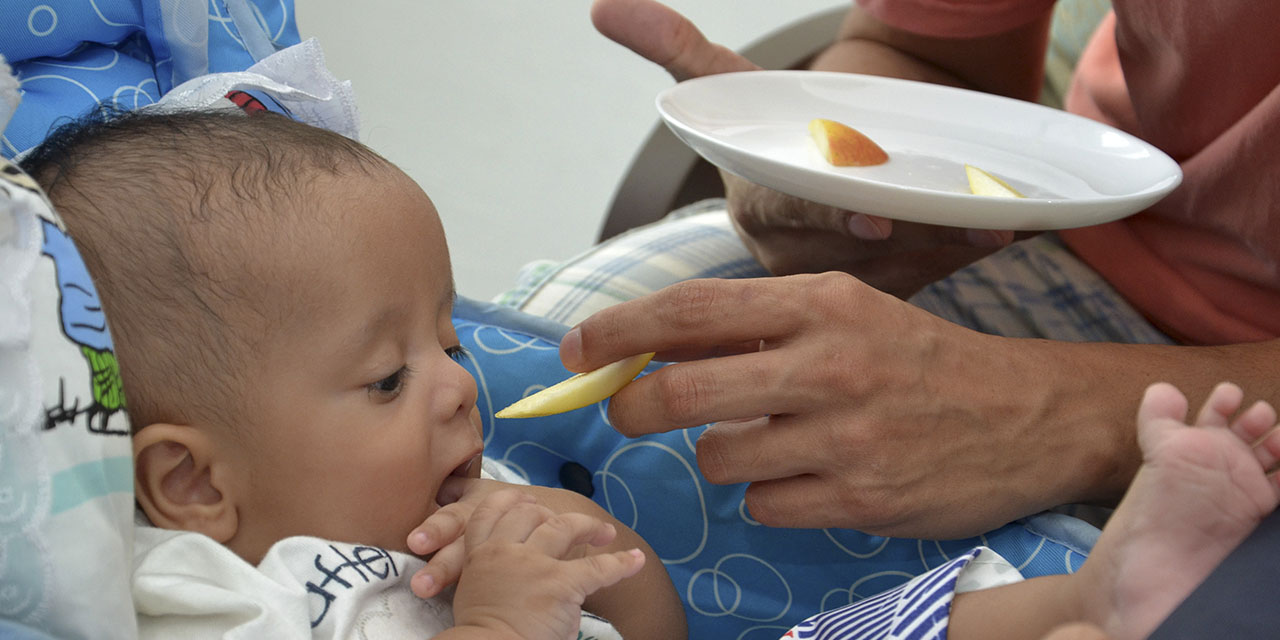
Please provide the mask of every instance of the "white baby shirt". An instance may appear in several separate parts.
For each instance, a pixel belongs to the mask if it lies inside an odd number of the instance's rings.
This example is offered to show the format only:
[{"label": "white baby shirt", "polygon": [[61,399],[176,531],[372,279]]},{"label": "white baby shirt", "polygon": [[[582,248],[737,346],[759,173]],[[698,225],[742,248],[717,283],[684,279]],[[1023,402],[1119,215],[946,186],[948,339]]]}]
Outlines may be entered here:
[{"label": "white baby shirt", "polygon": [[[135,534],[135,556],[132,589],[141,640],[156,639],[295,640],[330,639],[389,640],[430,638],[453,625],[451,591],[426,601],[417,597],[410,590],[410,579],[426,563],[415,556],[374,547],[306,537],[291,537],[274,544],[256,568],[219,543],[202,534],[151,527],[140,513]],[[623,640],[610,623],[583,611],[579,637],[583,640]],[[484,459],[482,476],[515,484],[528,483],[502,464]]]},{"label": "white baby shirt", "polygon": [[[293,640],[332,639],[389,640],[429,638],[453,625],[450,599],[441,595],[424,601],[410,592],[410,578],[425,562],[412,555],[372,547],[307,537],[290,537],[275,544],[256,568],[216,541],[201,534],[142,526],[136,529],[136,552],[132,587],[140,638],[157,640],[219,638],[230,640]],[[581,639],[622,640],[619,634],[607,622],[586,613],[582,614]]]}]

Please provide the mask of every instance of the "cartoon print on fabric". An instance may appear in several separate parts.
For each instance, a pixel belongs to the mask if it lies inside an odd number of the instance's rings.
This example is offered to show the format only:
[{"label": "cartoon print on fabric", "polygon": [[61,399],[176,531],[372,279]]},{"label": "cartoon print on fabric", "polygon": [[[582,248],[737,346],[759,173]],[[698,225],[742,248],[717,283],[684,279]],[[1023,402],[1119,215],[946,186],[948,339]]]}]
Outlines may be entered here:
[{"label": "cartoon print on fabric", "polygon": [[293,118],[292,114],[281,104],[267,93],[255,91],[239,90],[233,90],[225,94],[225,98],[229,100],[247,114],[253,114],[266,111],[278,113]]},{"label": "cartoon print on fabric", "polygon": [[45,430],[52,429],[64,424],[73,423],[82,417],[89,432],[110,435],[129,435],[129,429],[110,425],[113,415],[126,409],[119,369],[99,297],[83,261],[63,227],[42,217],[43,244],[41,252],[54,262],[60,296],[59,313],[63,334],[79,347],[91,372],[91,400],[83,403],[78,393],[73,391],[69,399],[66,378],[60,379],[59,398],[55,406],[46,408]]}]

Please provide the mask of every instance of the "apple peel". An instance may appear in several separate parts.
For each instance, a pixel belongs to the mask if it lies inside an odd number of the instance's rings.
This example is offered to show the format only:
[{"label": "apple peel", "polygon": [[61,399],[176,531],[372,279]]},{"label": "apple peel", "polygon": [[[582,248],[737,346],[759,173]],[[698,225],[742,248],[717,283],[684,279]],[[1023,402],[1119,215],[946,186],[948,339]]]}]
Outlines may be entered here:
[{"label": "apple peel", "polygon": [[593,404],[612,396],[632,381],[654,357],[654,352],[629,357],[588,372],[578,374],[524,398],[497,412],[495,418],[522,418],[547,416],[566,412]]},{"label": "apple peel", "polygon": [[888,161],[889,156],[882,148],[864,134],[842,123],[827,119],[817,118],[810,121],[808,126],[810,135],[823,157],[834,166],[870,166],[882,164]]},{"label": "apple peel", "polygon": [[979,168],[966,164],[964,166],[971,193],[983,196],[1024,198],[1026,197],[1003,180]]}]

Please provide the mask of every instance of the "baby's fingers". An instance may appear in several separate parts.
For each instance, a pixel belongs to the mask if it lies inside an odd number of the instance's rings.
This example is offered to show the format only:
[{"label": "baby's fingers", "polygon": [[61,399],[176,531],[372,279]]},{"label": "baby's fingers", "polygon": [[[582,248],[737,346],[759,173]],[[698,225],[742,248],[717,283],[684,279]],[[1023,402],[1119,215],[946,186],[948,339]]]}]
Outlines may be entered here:
[{"label": "baby's fingers", "polygon": [[458,539],[436,552],[423,568],[416,572],[411,581],[411,588],[414,594],[425,599],[435,596],[446,587],[456,582],[460,577],[466,558],[466,548],[464,540]]},{"label": "baby's fingers", "polygon": [[[515,489],[506,489],[490,494],[476,507],[469,525],[467,540],[469,546],[473,548],[486,541],[496,533],[501,524],[504,528],[510,528],[510,523],[503,524],[504,520],[510,520],[509,516],[513,513],[524,515],[536,512],[536,499],[531,495]],[[511,537],[515,540],[524,540],[524,534]],[[537,525],[528,525],[530,529]]]},{"label": "baby's fingers", "polygon": [[568,578],[575,583],[582,594],[586,596],[636,574],[645,565],[645,555],[640,549],[622,551],[592,555],[566,562]]},{"label": "baby's fingers", "polygon": [[585,544],[600,546],[610,543],[616,536],[616,530],[612,525],[592,516],[580,513],[566,513],[556,515],[548,519],[532,531],[527,538],[527,543],[547,555],[557,558],[565,558],[574,547]]},{"label": "baby's fingers", "polygon": [[436,551],[458,539],[463,535],[468,521],[475,507],[466,503],[453,503],[440,508],[409,534],[406,545],[413,553],[423,556]]}]

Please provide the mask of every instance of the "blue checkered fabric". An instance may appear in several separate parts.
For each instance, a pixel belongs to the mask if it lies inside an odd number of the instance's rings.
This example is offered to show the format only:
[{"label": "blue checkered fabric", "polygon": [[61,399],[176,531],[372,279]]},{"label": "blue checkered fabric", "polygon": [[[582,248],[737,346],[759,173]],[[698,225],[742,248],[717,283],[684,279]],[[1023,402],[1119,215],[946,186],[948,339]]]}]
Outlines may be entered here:
[{"label": "blue checkered fabric", "polygon": [[[910,299],[913,304],[961,325],[989,334],[1073,341],[1168,344],[1173,341],[1134,310],[1111,286],[1070,252],[1055,235],[1046,233],[1014,244],[922,290]],[[721,199],[693,204],[661,221],[621,234],[562,263],[543,261],[525,266],[515,288],[497,297],[495,302],[571,326],[606,306],[650,293],[676,282],[694,278],[743,278],[769,275],[738,239]]]}]

